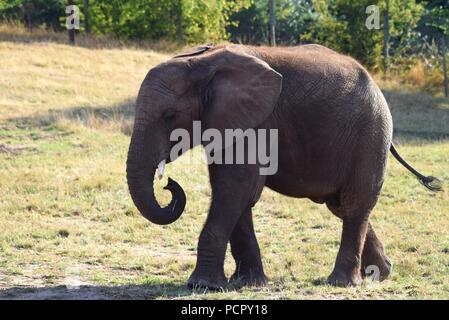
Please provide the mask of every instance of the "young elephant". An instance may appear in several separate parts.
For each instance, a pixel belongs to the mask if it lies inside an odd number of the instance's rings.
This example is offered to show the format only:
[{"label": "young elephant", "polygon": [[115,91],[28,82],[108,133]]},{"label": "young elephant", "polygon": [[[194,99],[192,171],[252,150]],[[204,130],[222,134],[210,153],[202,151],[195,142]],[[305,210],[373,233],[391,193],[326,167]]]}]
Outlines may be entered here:
[{"label": "young elephant", "polygon": [[437,178],[422,176],[401,158],[392,144],[393,125],[390,111],[381,91],[365,69],[353,59],[318,45],[306,45],[289,48],[250,47],[237,45],[198,48],[196,52],[176,57],[152,69],[143,81],[137,100],[135,122],[127,160],[127,178],[132,199],[142,215],[152,222],[161,225],[172,223],[182,214],[186,201],[183,189],[171,178],[166,188],[172,192],[172,200],[167,207],[161,208],[155,198],[153,188],[154,174],[159,163],[160,170],[169,158],[171,147],[170,134],[175,129],[182,128],[192,133],[194,121],[201,121],[203,129],[243,129],[264,128],[278,130],[278,171],[273,175],[260,175],[259,164],[210,164],[209,169],[212,192],[212,201],[207,220],[199,238],[196,267],[188,282],[190,287],[224,288],[227,283],[223,268],[226,247],[229,240],[236,265],[234,277],[249,285],[267,283],[253,226],[252,208],[258,200],[264,186],[288,196],[310,199],[318,203],[325,203],[331,212],[343,220],[342,238],[334,269],[328,279],[331,285],[350,286],[360,284],[365,267],[373,265],[378,267],[381,281],[391,273],[391,264],[369,221],[369,216],[377,201],[384,179],[389,151],[431,190],[439,190]]}]

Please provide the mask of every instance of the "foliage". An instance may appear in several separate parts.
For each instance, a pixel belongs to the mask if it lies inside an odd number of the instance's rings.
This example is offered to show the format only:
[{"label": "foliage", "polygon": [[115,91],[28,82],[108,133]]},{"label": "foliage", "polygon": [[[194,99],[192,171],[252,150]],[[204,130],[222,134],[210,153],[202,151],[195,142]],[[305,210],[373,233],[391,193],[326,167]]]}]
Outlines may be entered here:
[{"label": "foliage", "polygon": [[[232,13],[249,6],[251,0],[112,0],[90,0],[89,13],[93,32],[104,34],[109,33],[124,39],[147,39],[154,40],[164,38],[173,40],[177,39],[184,40],[189,43],[211,41],[219,41],[229,37],[225,27],[230,24],[229,17]],[[67,1],[61,0],[0,0],[0,20],[24,20],[23,14],[24,8],[29,8],[28,12],[32,13],[30,18],[33,26],[44,24],[55,29],[61,29],[64,20]],[[83,9],[83,0],[76,0],[72,2]]]},{"label": "foliage", "polygon": [[426,26],[425,31],[432,36],[435,36],[435,34],[444,34],[449,37],[449,2],[445,0],[438,0],[436,1],[432,1],[427,4],[426,9],[422,17],[421,25]]},{"label": "foliage", "polygon": [[[189,44],[211,42],[218,42],[229,39],[234,42],[248,44],[268,44],[268,31],[269,19],[268,0],[90,0],[89,13],[92,33],[112,35],[120,39],[129,39],[157,41],[161,39]],[[381,64],[383,51],[383,24],[386,0],[276,0],[276,42],[281,45],[293,45],[303,43],[319,43],[352,56],[371,69],[375,69]],[[443,34],[449,36],[449,2],[445,0],[390,0],[390,55],[394,66],[411,65],[414,57],[419,57],[434,67],[438,62],[438,50],[435,49]],[[22,21],[24,25],[30,28],[40,25],[61,31],[65,21],[65,10],[66,0],[0,0],[0,20]],[[371,5],[378,5],[380,24],[378,29],[369,30],[366,26],[367,15],[366,8]],[[73,3],[81,7],[81,19],[83,19],[83,0],[74,0]]]},{"label": "foliage", "polygon": [[235,0],[231,1],[219,0],[168,0],[164,1],[154,0],[137,0],[133,1],[123,0],[96,0],[91,3],[90,8],[93,24],[93,30],[98,33],[111,33],[121,38],[128,39],[146,39],[155,40],[163,38],[174,40],[176,39],[190,43],[195,43],[211,41],[217,41],[227,38],[226,27],[230,13],[238,10],[249,4],[249,0]]},{"label": "foliage", "polygon": [[174,25],[171,23],[174,10],[174,1],[169,1],[137,0],[133,1],[117,0],[94,0],[90,5],[90,13],[92,24],[92,31],[99,33],[112,33],[118,37],[127,39],[131,38],[136,39],[155,39],[163,37],[167,37],[174,34]]},{"label": "foliage", "polygon": [[[380,18],[382,24],[384,19],[382,14],[385,10],[385,1],[358,0],[360,1],[342,0],[329,1],[325,0],[313,0],[314,10],[316,17],[315,23],[311,24],[309,29],[302,35],[304,41],[311,42],[317,42],[338,50],[349,54],[362,62],[366,65],[371,67],[379,65],[382,56],[383,36],[383,29],[380,24],[378,29],[369,30],[366,26],[366,20],[368,16],[366,12],[367,7],[374,4],[378,5],[381,13]],[[390,0],[390,30],[392,49],[393,54],[396,51],[400,52],[411,48],[418,35],[415,30],[422,12],[422,6],[414,0]]]},{"label": "foliage", "polygon": [[301,34],[301,40],[305,42],[316,42],[339,51],[347,52],[350,41],[348,30],[348,22],[344,19],[339,19],[336,14],[337,13],[334,4],[328,5],[327,0],[313,0],[314,16],[314,22],[302,36]]},{"label": "foliage", "polygon": [[44,25],[56,29],[60,29],[60,25],[59,18],[65,14],[65,5],[66,1],[62,0],[0,0],[0,21],[5,20],[13,21],[21,19],[27,27],[34,27],[40,25]]},{"label": "foliage", "polygon": [[[255,43],[259,44],[268,42],[268,30],[269,18],[267,0],[252,0],[251,5],[247,8],[239,11],[233,14],[230,19],[233,24],[228,29],[232,36],[233,41],[241,43]],[[312,6],[309,2],[302,0],[276,0],[276,42],[282,44],[299,44],[299,35],[305,31],[308,25],[313,20],[312,13]]]},{"label": "foliage", "polygon": [[[277,0],[277,23],[276,27],[277,43],[287,45],[302,43],[319,43],[354,57],[371,68],[379,65],[382,57],[383,37],[383,15],[385,8],[385,0],[361,0],[357,1],[347,0],[313,0],[309,1],[299,0]],[[390,15],[391,55],[400,55],[416,53],[415,48],[419,48],[421,44],[421,34],[416,28],[423,12],[424,5],[413,0],[390,0]],[[268,9],[266,0],[253,0],[251,6],[232,15],[230,20],[236,23],[229,28],[233,41],[244,43],[268,43]],[[367,13],[366,8],[373,4],[379,6],[380,22],[379,29],[369,30],[366,26]]]},{"label": "foliage", "polygon": [[226,27],[233,24],[228,20],[231,14],[249,6],[250,4],[250,0],[234,0],[230,1],[222,0],[183,0],[183,27],[185,30],[185,35],[188,42],[199,42],[212,41],[216,42],[229,37]]}]

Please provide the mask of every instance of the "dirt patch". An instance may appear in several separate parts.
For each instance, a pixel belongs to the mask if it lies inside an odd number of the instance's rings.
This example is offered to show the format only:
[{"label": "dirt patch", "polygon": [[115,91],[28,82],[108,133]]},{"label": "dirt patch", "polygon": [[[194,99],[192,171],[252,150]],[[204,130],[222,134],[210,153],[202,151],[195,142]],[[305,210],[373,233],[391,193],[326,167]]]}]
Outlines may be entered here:
[{"label": "dirt patch", "polygon": [[146,290],[139,288],[116,286],[107,287],[93,286],[88,285],[77,288],[73,288],[69,286],[43,287],[18,287],[0,290],[0,300],[100,300],[123,299],[145,299],[146,294]]},{"label": "dirt patch", "polygon": [[42,278],[26,276],[3,277],[3,281],[0,281],[0,300],[53,300],[57,299],[66,300],[85,300],[128,299],[143,299],[146,292],[139,287],[115,286],[97,286],[83,280],[76,272],[75,268],[73,274],[69,274],[63,279],[58,279],[54,285],[46,285]]},{"label": "dirt patch", "polygon": [[76,276],[66,278],[50,285],[36,282],[24,282],[18,285],[16,280],[12,286],[10,282],[0,281],[0,300],[108,300],[125,299],[140,300],[171,297],[176,298],[190,295],[192,291],[187,289],[186,283],[181,283],[165,278],[165,281],[147,282],[143,284],[109,285],[98,285],[84,281]]},{"label": "dirt patch", "polygon": [[6,153],[15,155],[19,155],[27,151],[31,151],[35,150],[35,148],[23,145],[12,145],[0,144],[0,153]]},{"label": "dirt patch", "polygon": [[[27,265],[22,267],[22,274],[7,275],[0,272],[0,300],[88,300],[143,299],[152,299],[161,297],[178,297],[183,295],[191,294],[184,283],[178,283],[166,277],[159,277],[156,282],[147,281],[143,284],[109,285],[110,284],[100,285],[96,284],[90,281],[91,277],[82,274],[81,270],[96,269],[92,265],[79,264],[74,265],[67,269],[65,276],[52,278],[50,283],[43,277],[35,271],[39,266],[37,265]],[[138,270],[134,270],[115,268],[106,270],[121,278],[126,278],[130,284],[137,276],[143,273]]]},{"label": "dirt patch", "polygon": [[157,248],[150,248],[149,246],[137,245],[133,245],[130,249],[134,255],[151,256],[155,258],[166,258],[168,259],[173,258],[179,260],[190,260],[196,258],[196,250],[192,251],[189,251],[185,249],[175,249],[159,247]]}]

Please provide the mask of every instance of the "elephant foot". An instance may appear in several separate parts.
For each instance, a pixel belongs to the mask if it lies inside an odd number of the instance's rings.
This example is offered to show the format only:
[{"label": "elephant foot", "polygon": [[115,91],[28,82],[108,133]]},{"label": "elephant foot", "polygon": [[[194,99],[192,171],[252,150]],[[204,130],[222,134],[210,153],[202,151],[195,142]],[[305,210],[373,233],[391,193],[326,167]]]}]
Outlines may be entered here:
[{"label": "elephant foot", "polygon": [[333,286],[342,287],[354,287],[359,285],[362,283],[362,279],[361,274],[359,270],[355,271],[353,270],[349,271],[349,272],[344,270],[338,269],[334,269],[334,270],[327,280],[327,283]]},{"label": "elephant foot", "polygon": [[388,257],[384,256],[379,256],[369,259],[362,259],[362,267],[361,271],[363,277],[370,278],[374,281],[383,281],[388,278],[391,274],[393,270],[393,265],[391,261]]},{"label": "elephant foot", "polygon": [[227,279],[224,274],[211,275],[207,275],[201,274],[194,272],[190,277],[187,284],[190,289],[198,289],[221,290],[227,287]]},{"label": "elephant foot", "polygon": [[374,231],[373,227],[369,224],[366,240],[363,252],[361,258],[361,272],[363,277],[370,278],[374,281],[382,281],[388,278],[392,272],[393,266],[390,260],[387,256],[385,252],[384,247]]},{"label": "elephant foot", "polygon": [[268,280],[264,273],[262,263],[259,256],[258,258],[249,259],[241,260],[236,258],[236,267],[235,271],[230,280],[238,286],[263,286],[267,284]]},{"label": "elephant foot", "polygon": [[267,284],[268,280],[263,271],[255,272],[251,270],[247,271],[249,272],[244,272],[236,271],[232,276],[230,281],[234,283],[238,286],[264,286]]}]

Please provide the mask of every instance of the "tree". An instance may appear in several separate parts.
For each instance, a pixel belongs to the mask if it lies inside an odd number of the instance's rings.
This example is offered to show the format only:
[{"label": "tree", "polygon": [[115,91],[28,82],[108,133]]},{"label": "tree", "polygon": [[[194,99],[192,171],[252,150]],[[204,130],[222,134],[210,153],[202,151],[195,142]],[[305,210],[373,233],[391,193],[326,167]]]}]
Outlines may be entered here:
[{"label": "tree", "polygon": [[262,1],[252,2],[248,9],[244,9],[234,13],[230,17],[230,23],[227,27],[227,31],[231,36],[231,41],[236,43],[251,44],[258,44],[267,43],[269,40],[268,29],[269,19],[266,11],[266,4]]},{"label": "tree", "polygon": [[272,46],[276,46],[276,30],[275,32],[276,26],[276,13],[275,0],[269,0],[269,4],[270,20],[269,18],[270,24],[269,31],[270,29],[270,45]]},{"label": "tree", "polygon": [[389,0],[386,0],[386,4],[384,20],[384,68],[385,72],[387,72],[389,67],[389,49],[390,29],[390,15],[389,4]]},{"label": "tree", "polygon": [[[230,16],[230,22],[227,28],[233,42],[249,44],[249,43],[258,44],[263,44],[270,43],[270,13],[268,0],[252,0],[251,5],[236,12]],[[294,45],[300,43],[300,35],[304,33],[311,22],[312,24],[312,6],[309,1],[299,0],[275,0],[275,38],[277,44],[288,45]]]},{"label": "tree", "polygon": [[228,38],[227,27],[229,23],[229,16],[243,8],[250,5],[250,0],[132,0],[97,0],[90,5],[93,19],[92,28],[96,33],[111,33],[121,38],[130,39],[138,39],[157,40],[161,39],[176,40],[189,43],[217,42]]},{"label": "tree", "polygon": [[298,0],[278,0],[279,3],[276,10],[276,36],[278,41],[285,45],[290,45],[299,44],[301,40],[300,35],[304,33],[313,21],[312,8],[310,1]]},{"label": "tree", "polygon": [[0,20],[13,21],[22,21],[22,22],[26,28],[31,29],[39,25],[43,25],[48,28],[56,30],[62,30],[62,26],[60,22],[60,17],[64,17],[65,13],[66,0],[0,0]]},{"label": "tree", "polygon": [[89,33],[89,0],[83,0],[83,4],[84,20],[84,31],[87,33]]},{"label": "tree", "polygon": [[[331,1],[323,0],[312,0],[314,19],[302,36],[302,39],[308,42],[316,42],[352,56],[371,68],[377,69],[383,64],[382,53],[383,40],[382,31],[374,29],[370,30],[365,25],[367,17],[366,12],[367,7],[374,4],[378,5],[382,13],[386,8],[386,2],[382,0],[373,1],[369,0],[335,0]],[[422,5],[413,0],[389,0],[389,38],[388,45],[389,56],[410,49],[409,40],[415,38],[414,32],[423,11]]]},{"label": "tree", "polygon": [[178,2],[177,9],[175,14],[176,18],[175,17],[176,23],[176,31],[177,39],[179,43],[183,43],[184,41],[184,37],[183,18],[183,5],[182,0],[178,0]]},{"label": "tree", "polygon": [[446,38],[449,38],[449,3],[446,1],[436,0],[438,1],[432,1],[427,4],[425,13],[422,19],[422,23],[424,27],[423,31],[429,38],[434,40],[439,44],[440,48],[442,65],[444,82],[444,89],[445,97],[448,97],[449,94],[447,68],[447,59],[446,61],[447,53]]},{"label": "tree", "polygon": [[443,35],[442,40],[442,63],[443,67],[444,83],[444,87],[445,97],[447,98],[449,95],[448,81],[447,68],[446,58],[447,52],[447,50],[445,38]]}]

